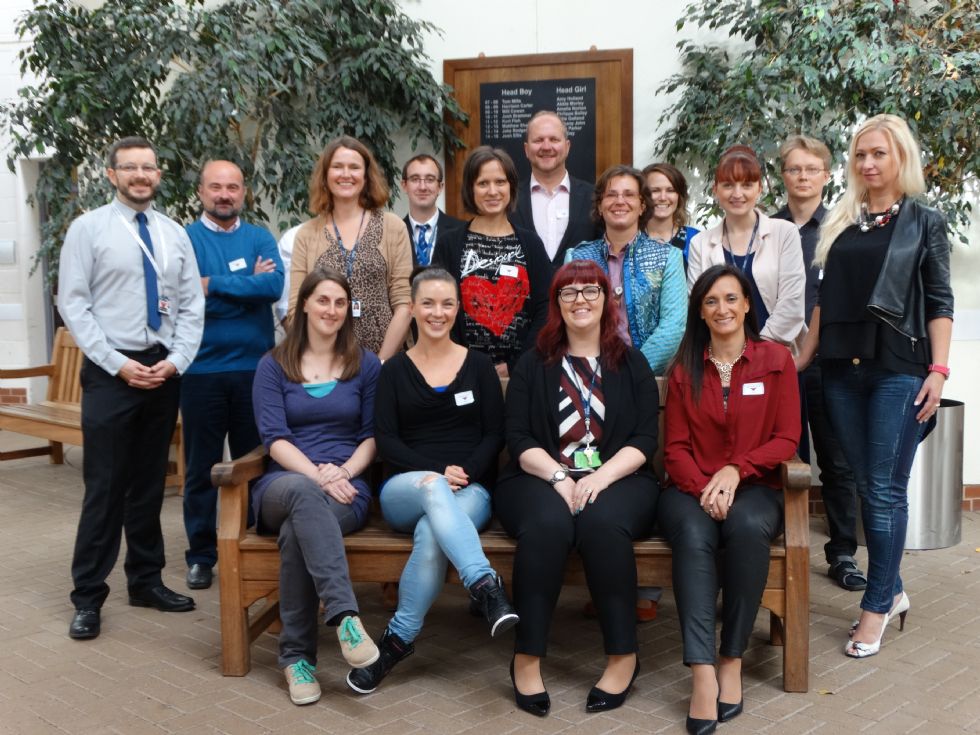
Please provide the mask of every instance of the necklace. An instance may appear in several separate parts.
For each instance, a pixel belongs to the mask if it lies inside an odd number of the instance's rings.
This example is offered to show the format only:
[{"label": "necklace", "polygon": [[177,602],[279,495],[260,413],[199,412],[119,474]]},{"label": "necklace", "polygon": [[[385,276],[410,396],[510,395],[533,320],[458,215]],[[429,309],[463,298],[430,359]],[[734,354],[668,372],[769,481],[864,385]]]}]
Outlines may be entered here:
[{"label": "necklace", "polygon": [[858,222],[861,233],[866,233],[872,230],[884,227],[898,214],[902,202],[904,198],[904,195],[892,205],[886,212],[876,215],[872,219],[868,210],[868,205],[866,201],[861,203],[860,217]]},{"label": "necklace", "polygon": [[726,363],[713,356],[713,352],[710,343],[708,346],[708,355],[709,359],[718,371],[723,386],[730,384],[734,365],[739,362],[744,354],[747,343],[744,343],[738,356],[731,363]]}]

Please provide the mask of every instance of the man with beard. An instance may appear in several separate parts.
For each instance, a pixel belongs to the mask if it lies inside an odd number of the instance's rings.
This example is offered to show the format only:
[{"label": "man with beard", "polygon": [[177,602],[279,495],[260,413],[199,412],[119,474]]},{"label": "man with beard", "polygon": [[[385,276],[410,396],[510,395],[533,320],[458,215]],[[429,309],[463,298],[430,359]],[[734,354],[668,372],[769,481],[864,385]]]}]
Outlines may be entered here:
[{"label": "man with beard", "polygon": [[591,219],[593,187],[590,183],[570,176],[565,165],[572,145],[564,123],[557,113],[550,111],[538,111],[530,119],[527,126],[524,150],[531,167],[530,181],[520,183],[518,190],[517,209],[512,218],[515,224],[536,231],[542,241],[555,270],[563,264],[566,250],[583,242],[595,240],[601,236],[601,227]]},{"label": "man with beard", "polygon": [[114,143],[108,153],[107,175],[117,194],[111,203],[77,217],[67,232],[60,259],[58,310],[85,356],[80,372],[85,491],[72,562],[74,616],[69,629],[70,638],[89,639],[100,635],[100,610],[110,590],[105,581],[117,560],[123,529],[127,544],[125,567],[130,605],[174,612],[193,610],[195,601],[164,586],[161,575],[165,560],[160,518],[169,447],[177,416],[181,375],[192,361],[200,343],[204,314],[204,300],[192,247],[182,227],[151,207],[161,179],[154,147],[144,138],[128,137]]},{"label": "man with beard", "polygon": [[252,384],[258,360],[275,344],[272,305],[279,299],[283,289],[284,271],[274,237],[265,229],[242,221],[240,217],[246,193],[242,170],[230,161],[212,160],[201,169],[198,195],[204,211],[200,219],[186,227],[197,261],[206,302],[204,333],[199,351],[183,380],[181,401],[186,469],[184,496],[184,523],[188,540],[186,584],[191,590],[211,587],[213,566],[217,562],[216,513],[217,491],[210,479],[211,466],[221,461],[226,434],[232,457],[240,457],[260,444],[252,407]]}]

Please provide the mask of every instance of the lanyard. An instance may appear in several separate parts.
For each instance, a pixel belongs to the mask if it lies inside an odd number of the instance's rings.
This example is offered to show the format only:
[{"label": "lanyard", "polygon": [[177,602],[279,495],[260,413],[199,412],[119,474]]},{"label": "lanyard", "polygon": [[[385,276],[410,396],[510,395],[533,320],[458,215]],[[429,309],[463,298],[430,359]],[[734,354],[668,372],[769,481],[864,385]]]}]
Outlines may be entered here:
[{"label": "lanyard", "polygon": [[[727,217],[723,222],[722,245],[726,261],[735,266],[735,256],[731,249],[731,243],[728,235],[727,226]],[[738,256],[746,259],[742,262],[747,262],[748,257],[752,254],[753,247],[759,228],[759,216],[757,213],[755,222],[745,256]],[[724,243],[727,239],[730,246],[725,250]]]},{"label": "lanyard", "polygon": [[597,359],[596,367],[593,371],[588,394],[586,395],[584,390],[584,386],[578,375],[574,364],[566,354],[565,359],[571,371],[573,384],[577,391],[579,392],[583,407],[583,417],[585,429],[585,434],[584,438],[587,447],[591,447],[591,443],[594,438],[590,430],[591,399],[600,367]]},{"label": "lanyard", "polygon": [[358,230],[358,233],[353,246],[349,252],[344,247],[341,235],[337,226],[336,221],[331,214],[331,218],[335,235],[341,255],[345,265],[348,282],[350,282],[352,277],[352,272],[357,250],[360,240],[361,228],[362,230],[366,210],[363,210]]},{"label": "lanyard", "polygon": [[142,239],[125,216],[117,210],[117,215],[122,223],[137,243],[154,270],[159,280],[163,280],[168,262],[168,250],[160,228],[156,213],[154,213],[152,224],[157,245],[155,246],[160,252],[162,256],[163,266],[163,271],[159,266],[153,254],[149,250]]}]

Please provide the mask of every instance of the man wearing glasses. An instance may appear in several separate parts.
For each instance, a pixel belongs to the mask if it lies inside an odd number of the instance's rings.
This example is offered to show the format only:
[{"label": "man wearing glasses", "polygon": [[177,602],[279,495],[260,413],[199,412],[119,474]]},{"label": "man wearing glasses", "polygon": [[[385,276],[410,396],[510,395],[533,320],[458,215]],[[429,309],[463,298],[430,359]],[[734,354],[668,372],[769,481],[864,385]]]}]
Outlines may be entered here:
[{"label": "man wearing glasses", "polygon": [[130,605],[174,612],[193,610],[195,601],[164,586],[160,575],[165,562],[160,517],[169,446],[176,422],[179,399],[179,378],[194,359],[201,339],[204,315],[204,297],[194,252],[183,227],[153,209],[152,203],[161,180],[154,147],[144,138],[128,137],[114,143],[108,153],[107,175],[116,192],[112,202],[78,217],[68,229],[60,259],[58,302],[59,313],[85,356],[80,372],[85,491],[72,563],[74,617],[69,628],[70,638],[87,639],[100,635],[100,610],[110,590],[105,581],[117,560],[123,530],[128,544],[125,565]]},{"label": "man wearing glasses", "polygon": [[406,193],[409,201],[409,213],[404,219],[412,245],[413,266],[428,266],[432,261],[437,238],[451,228],[462,226],[464,222],[448,215],[437,208],[437,200],[444,187],[443,168],[435,158],[427,154],[419,154],[410,159],[403,167],[401,186]]},{"label": "man wearing glasses", "polygon": [[[818,360],[814,360],[803,374],[807,416],[820,473],[822,499],[825,507],[830,538],[825,545],[825,555],[829,566],[828,573],[843,589],[853,591],[866,589],[867,579],[853,558],[857,548],[856,531],[856,486],[853,474],[837,441],[824,408],[821,373]],[[820,225],[826,212],[823,203],[824,189],[830,178],[831,153],[822,141],[797,134],[789,138],[780,148],[783,181],[787,192],[787,204],[774,217],[792,221],[799,227],[806,270],[805,297],[805,320],[809,328],[819,286],[820,270],[812,266]]]}]

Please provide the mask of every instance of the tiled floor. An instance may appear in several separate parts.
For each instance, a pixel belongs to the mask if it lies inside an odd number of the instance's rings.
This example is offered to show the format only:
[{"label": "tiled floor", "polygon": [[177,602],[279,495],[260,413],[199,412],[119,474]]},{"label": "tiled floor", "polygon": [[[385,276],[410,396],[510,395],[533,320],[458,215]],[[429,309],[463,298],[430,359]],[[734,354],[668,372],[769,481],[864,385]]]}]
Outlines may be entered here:
[{"label": "tiled floor", "polygon": [[[0,473],[0,733],[126,733],[393,733],[579,733],[682,732],[690,681],[680,661],[680,640],[672,598],[666,592],[659,620],[641,626],[641,675],[625,706],[608,714],[586,715],[583,700],[601,668],[601,647],[596,624],[580,616],[585,592],[569,589],[560,602],[545,672],[554,705],[550,717],[538,720],[515,709],[507,674],[509,640],[491,642],[480,622],[466,614],[465,599],[458,589],[447,589],[431,613],[415,654],[400,665],[374,696],[354,697],[342,683],[346,670],[331,632],[323,630],[318,677],[325,691],[319,703],[302,708],[291,705],[275,663],[276,639],[265,635],[254,647],[252,672],[244,678],[223,678],[218,671],[218,587],[194,594],[199,607],[193,613],[169,614],[127,606],[121,563],[109,581],[113,588],[103,612],[103,634],[96,641],[72,642],[65,634],[71,616],[69,564],[81,497],[80,449],[71,448],[66,466],[51,466],[42,458],[4,463]],[[824,576],[822,522],[812,523],[811,688],[808,694],[785,694],[781,688],[780,650],[766,644],[767,616],[761,614],[745,662],[746,714],[718,729],[723,733],[949,733],[980,732],[980,513],[964,514],[962,544],[947,550],[907,553],[902,572],[913,604],[904,633],[892,626],[881,654],[864,662],[847,659],[840,652],[847,623],[855,616],[860,594],[842,592]],[[170,560],[164,581],[183,592],[183,538],[179,497],[167,496],[163,516]],[[357,589],[368,631],[378,635],[387,621],[376,586]]]}]

